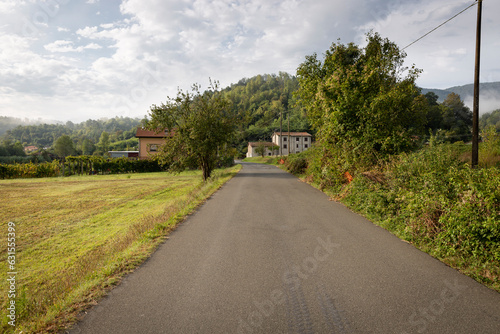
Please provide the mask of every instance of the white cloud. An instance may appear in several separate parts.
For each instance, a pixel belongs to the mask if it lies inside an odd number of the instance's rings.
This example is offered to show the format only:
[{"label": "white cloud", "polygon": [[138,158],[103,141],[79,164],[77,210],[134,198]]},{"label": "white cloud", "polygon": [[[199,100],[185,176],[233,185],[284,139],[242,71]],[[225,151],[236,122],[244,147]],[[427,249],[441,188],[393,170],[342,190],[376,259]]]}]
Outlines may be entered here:
[{"label": "white cloud", "polygon": [[75,48],[73,46],[74,43],[71,41],[59,40],[57,40],[52,43],[45,45],[44,47],[47,51],[54,52],[79,52],[83,51],[83,47],[79,47]]},{"label": "white cloud", "polygon": [[44,47],[47,51],[52,52],[81,52],[85,50],[86,49],[92,49],[96,50],[101,48],[103,47],[95,43],[91,43],[85,46],[82,46],[74,47],[74,42],[72,41],[61,40],[57,40],[52,43],[45,45]]},{"label": "white cloud", "polygon": [[83,47],[85,49],[92,49],[97,50],[102,48],[102,46],[98,44],[94,43],[91,43]]},{"label": "white cloud", "polygon": [[[439,2],[428,0],[361,0],[341,1],[267,0],[187,0],[179,1],[145,0],[100,1],[72,2],[53,9],[47,20],[33,21],[34,15],[44,11],[36,2],[5,0],[0,2],[0,93],[4,112],[19,113],[38,112],[37,118],[50,113],[53,118],[77,120],[121,114],[142,117],[151,104],[163,101],[167,95],[174,96],[177,88],[188,89],[192,83],[208,84],[208,77],[217,80],[224,86],[258,74],[285,71],[293,74],[305,57],[315,52],[321,56],[339,37],[342,43],[364,43],[364,32],[373,29],[403,47],[470,4],[471,0],[443,0]],[[476,12],[472,9],[407,50],[409,63],[425,70],[419,82],[426,87],[444,88],[471,82]],[[494,13],[500,11],[500,2],[485,2],[483,77],[491,81],[500,79],[500,70],[496,60],[500,47],[496,33],[500,27]],[[23,25],[29,22],[35,34],[23,34]],[[81,16],[82,11],[90,9],[102,15]],[[9,99],[33,101],[22,106]],[[70,115],[66,111],[72,103],[76,105]]]}]

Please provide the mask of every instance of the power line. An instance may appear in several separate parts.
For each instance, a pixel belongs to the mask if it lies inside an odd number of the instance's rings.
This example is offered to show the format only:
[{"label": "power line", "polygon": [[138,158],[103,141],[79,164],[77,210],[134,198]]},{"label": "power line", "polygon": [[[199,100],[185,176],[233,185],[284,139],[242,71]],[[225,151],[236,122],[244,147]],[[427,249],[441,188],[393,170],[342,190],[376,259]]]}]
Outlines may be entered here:
[{"label": "power line", "polygon": [[414,44],[421,40],[433,32],[452,20],[466,11],[477,4],[477,0],[475,2],[460,12],[444,22],[435,28],[430,31],[419,38],[402,49],[403,50],[404,50]]}]

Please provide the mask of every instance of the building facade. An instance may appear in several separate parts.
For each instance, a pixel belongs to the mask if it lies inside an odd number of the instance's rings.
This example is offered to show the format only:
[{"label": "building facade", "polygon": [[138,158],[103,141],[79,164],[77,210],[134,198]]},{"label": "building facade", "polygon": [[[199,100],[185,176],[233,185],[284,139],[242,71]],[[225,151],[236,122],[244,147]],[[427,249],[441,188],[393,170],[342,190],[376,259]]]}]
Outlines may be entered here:
[{"label": "building facade", "polygon": [[145,128],[138,128],[136,134],[139,141],[139,159],[146,159],[158,152],[161,145],[165,144],[168,137],[170,137],[168,130],[163,130],[159,132],[143,129]]},{"label": "building facade", "polygon": [[249,142],[248,145],[248,150],[246,156],[247,157],[258,157],[263,155],[261,154],[256,152],[256,148],[260,145],[265,145],[265,149],[264,156],[272,156],[277,155],[280,151],[273,149],[277,146],[271,142]]},{"label": "building facade", "polygon": [[282,134],[279,132],[274,132],[272,136],[272,143],[280,147],[278,154],[285,155],[303,152],[311,147],[312,141],[312,137],[310,133],[304,132],[282,132]]}]

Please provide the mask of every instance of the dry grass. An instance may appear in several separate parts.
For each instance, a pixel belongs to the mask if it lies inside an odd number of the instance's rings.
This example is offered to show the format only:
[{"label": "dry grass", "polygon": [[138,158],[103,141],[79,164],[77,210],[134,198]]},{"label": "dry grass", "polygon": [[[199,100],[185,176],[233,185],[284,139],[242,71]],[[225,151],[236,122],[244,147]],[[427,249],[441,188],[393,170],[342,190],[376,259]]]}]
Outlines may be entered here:
[{"label": "dry grass", "polygon": [[2,282],[0,294],[2,321],[2,332],[55,332],[74,318],[77,313],[100,297],[126,273],[146,259],[174,226],[238,171],[239,165],[229,170],[216,172],[216,177],[209,182],[203,183],[199,172],[187,172],[177,175],[162,173],[102,176],[92,176],[0,181],[2,201],[0,228],[6,234],[8,221],[16,223],[17,289],[16,303],[18,320],[15,329],[6,323],[7,287],[6,283],[7,265],[7,249],[5,243],[0,244],[1,255],[0,276]]}]

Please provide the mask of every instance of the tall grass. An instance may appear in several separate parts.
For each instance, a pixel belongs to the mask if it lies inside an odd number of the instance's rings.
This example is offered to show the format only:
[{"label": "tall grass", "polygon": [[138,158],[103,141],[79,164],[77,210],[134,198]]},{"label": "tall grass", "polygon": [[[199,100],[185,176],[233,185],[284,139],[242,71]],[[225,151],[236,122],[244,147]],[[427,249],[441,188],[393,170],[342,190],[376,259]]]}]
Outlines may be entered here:
[{"label": "tall grass", "polygon": [[[78,311],[94,303],[126,273],[130,271],[147,258],[177,223],[237,172],[238,167],[225,170],[219,170],[209,182],[201,182],[200,172],[187,172],[176,175],[160,173],[37,179],[0,181],[4,209],[0,213],[2,231],[6,231],[6,222],[15,222],[17,231],[18,293],[16,297],[18,323],[14,329],[6,323],[6,284],[1,286],[2,332],[56,332],[74,319]],[[1,244],[1,256],[0,275],[3,283],[7,272],[5,244]]]}]

